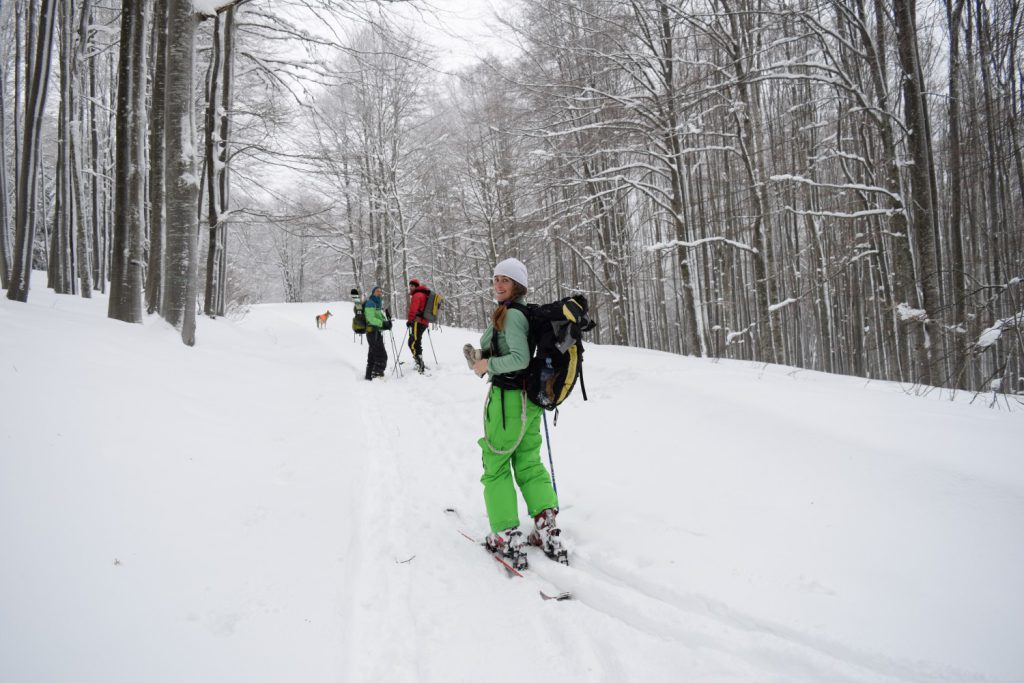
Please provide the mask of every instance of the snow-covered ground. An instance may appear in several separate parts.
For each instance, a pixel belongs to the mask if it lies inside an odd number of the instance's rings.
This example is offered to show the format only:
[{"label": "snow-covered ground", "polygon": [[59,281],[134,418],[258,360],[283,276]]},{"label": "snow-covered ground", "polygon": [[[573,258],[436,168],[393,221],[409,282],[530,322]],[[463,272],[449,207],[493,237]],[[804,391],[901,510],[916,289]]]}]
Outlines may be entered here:
[{"label": "snow-covered ground", "polygon": [[[0,299],[0,678],[7,683],[599,681],[1024,681],[1024,411],[910,395],[897,385],[742,362],[716,362],[619,347],[589,346],[586,355],[587,403],[576,390],[550,434],[564,527],[573,565],[565,569],[535,554],[527,579],[512,578],[457,531],[481,538],[485,531],[478,450],[485,385],[466,369],[459,349],[479,333],[449,328],[432,332],[431,375],[363,382],[366,348],[347,331],[351,307],[339,302],[257,306],[241,321],[201,319],[194,349],[158,319],[134,326],[105,319],[106,300],[59,297],[37,285],[27,305]],[[543,601],[538,590],[553,584],[576,595],[572,602]],[[329,307],[335,314],[326,330],[316,330],[313,317]]]}]

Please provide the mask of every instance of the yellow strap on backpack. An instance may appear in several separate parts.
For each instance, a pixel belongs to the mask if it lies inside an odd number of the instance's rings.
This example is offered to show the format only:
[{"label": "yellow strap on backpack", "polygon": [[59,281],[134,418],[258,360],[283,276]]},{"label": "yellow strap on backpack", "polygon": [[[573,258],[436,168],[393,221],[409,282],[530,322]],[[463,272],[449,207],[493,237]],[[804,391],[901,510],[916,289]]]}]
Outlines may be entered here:
[{"label": "yellow strap on backpack", "polygon": [[575,323],[578,322],[578,317],[583,311],[582,306],[574,299],[570,299],[563,305],[562,312],[565,318],[571,322]]}]

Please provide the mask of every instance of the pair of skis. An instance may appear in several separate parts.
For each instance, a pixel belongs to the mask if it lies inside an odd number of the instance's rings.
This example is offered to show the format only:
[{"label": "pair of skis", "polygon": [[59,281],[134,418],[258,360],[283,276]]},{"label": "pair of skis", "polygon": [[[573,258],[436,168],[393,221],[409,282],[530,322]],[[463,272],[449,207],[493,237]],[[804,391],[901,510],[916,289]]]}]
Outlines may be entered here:
[{"label": "pair of skis", "polygon": [[[459,534],[471,542],[481,547],[497,562],[504,568],[510,577],[518,578],[528,580],[535,578],[516,569],[499,554],[491,551],[484,542],[479,541],[472,536],[459,528]],[[539,594],[544,601],[550,600],[561,601],[574,599],[572,595],[569,591],[561,591],[553,586],[547,590],[543,588],[539,589]],[[447,508],[445,512],[456,517],[461,521],[461,517],[455,508]]]}]

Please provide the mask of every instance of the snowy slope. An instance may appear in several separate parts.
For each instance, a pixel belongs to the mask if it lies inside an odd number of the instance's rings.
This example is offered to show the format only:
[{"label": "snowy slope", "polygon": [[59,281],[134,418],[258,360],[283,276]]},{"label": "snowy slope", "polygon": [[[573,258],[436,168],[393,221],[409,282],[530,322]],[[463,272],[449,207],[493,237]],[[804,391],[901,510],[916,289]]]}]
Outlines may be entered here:
[{"label": "snowy slope", "polygon": [[[201,319],[197,347],[189,349],[159,320],[137,327],[105,319],[106,301],[59,297],[37,287],[28,304],[0,303],[0,682],[299,681],[1024,681],[1024,412],[908,395],[897,385],[747,363],[701,360],[627,348],[588,346],[586,358],[587,403],[575,392],[550,434],[571,567],[565,569],[534,555],[529,579],[513,579],[458,532],[485,534],[478,451],[485,385],[466,369],[459,349],[479,333],[448,328],[433,333],[432,375],[362,381],[366,350],[346,329],[351,309],[341,302],[257,306],[241,321]],[[542,601],[537,589],[550,584],[575,592],[571,602]],[[328,307],[336,313],[327,330],[316,331],[312,317]]]}]

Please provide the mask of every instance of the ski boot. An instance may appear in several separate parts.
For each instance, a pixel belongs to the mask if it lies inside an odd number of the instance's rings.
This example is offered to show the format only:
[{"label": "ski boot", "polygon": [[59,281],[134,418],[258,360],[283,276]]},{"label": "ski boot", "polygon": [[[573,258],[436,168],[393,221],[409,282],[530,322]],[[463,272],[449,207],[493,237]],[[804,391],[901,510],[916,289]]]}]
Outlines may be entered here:
[{"label": "ski boot", "polygon": [[485,541],[487,549],[505,559],[517,571],[525,570],[529,566],[521,532],[517,529],[512,528],[501,532],[488,534]]},{"label": "ski boot", "polygon": [[561,541],[560,536],[561,531],[558,527],[556,521],[557,509],[549,508],[535,516],[535,528],[529,535],[527,541],[532,545],[540,547],[549,558],[564,565],[568,565],[568,554]]},{"label": "ski boot", "polygon": [[426,368],[422,358],[417,356],[414,360],[415,360],[416,370],[421,375],[425,373]]}]

